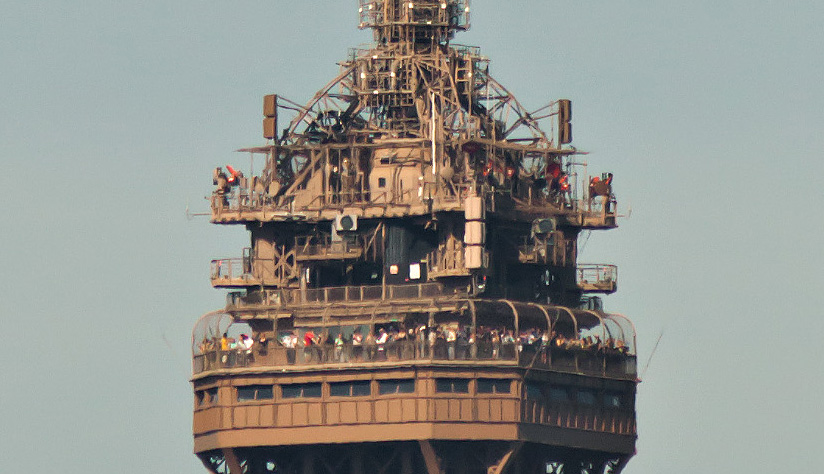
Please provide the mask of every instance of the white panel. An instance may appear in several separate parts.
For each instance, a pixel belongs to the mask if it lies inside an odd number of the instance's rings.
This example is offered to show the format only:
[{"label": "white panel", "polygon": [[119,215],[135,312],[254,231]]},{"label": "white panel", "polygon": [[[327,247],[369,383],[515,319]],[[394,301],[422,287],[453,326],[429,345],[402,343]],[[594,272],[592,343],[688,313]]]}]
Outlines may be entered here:
[{"label": "white panel", "polygon": [[483,245],[485,238],[485,223],[480,221],[466,221],[464,241],[467,245]]},{"label": "white panel", "polygon": [[469,246],[465,248],[465,266],[470,269],[481,268],[483,267],[483,246]]},{"label": "white panel", "polygon": [[477,196],[470,196],[465,199],[465,216],[466,220],[484,220],[484,212],[483,201],[481,197]]},{"label": "white panel", "polygon": [[420,263],[415,263],[410,265],[409,272],[409,279],[412,280],[416,280],[421,278],[421,267]]}]

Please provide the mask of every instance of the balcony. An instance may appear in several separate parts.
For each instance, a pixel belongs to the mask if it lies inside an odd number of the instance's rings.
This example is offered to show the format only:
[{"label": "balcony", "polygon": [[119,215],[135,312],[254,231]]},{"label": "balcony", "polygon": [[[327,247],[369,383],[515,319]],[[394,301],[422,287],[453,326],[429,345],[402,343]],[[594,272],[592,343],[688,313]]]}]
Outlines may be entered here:
[{"label": "balcony", "polygon": [[528,238],[524,239],[525,244],[518,246],[518,258],[521,263],[530,264],[542,264],[562,267],[574,264],[577,244],[576,240],[565,241],[559,237],[549,242],[545,243],[538,242],[530,243]]},{"label": "balcony", "polygon": [[286,347],[275,341],[269,341],[262,345],[257,343],[249,351],[245,348],[226,350],[209,347],[207,342],[193,357],[193,371],[195,375],[207,372],[230,369],[297,370],[328,368],[337,369],[406,365],[489,366],[509,366],[622,379],[635,379],[637,371],[636,356],[622,349],[611,347],[560,347],[542,344],[477,342],[458,345],[439,340],[433,343],[410,341],[392,341],[385,344],[373,344],[355,345],[348,343],[340,346],[320,344],[310,346]]},{"label": "balcony", "polygon": [[260,285],[261,283],[256,277],[252,275],[252,262],[251,249],[245,248],[243,258],[235,258],[211,260],[211,282],[213,287],[228,288],[236,288]]},{"label": "balcony", "polygon": [[438,283],[425,283],[421,284],[374,286],[351,286],[304,289],[289,288],[257,291],[253,293],[234,292],[227,294],[227,311],[236,312],[253,311],[267,309],[279,309],[296,308],[304,306],[316,306],[331,303],[342,303],[377,302],[383,300],[401,301],[406,300],[459,297],[467,297],[467,292],[456,292],[452,289],[448,290],[442,285]]},{"label": "balcony", "polygon": [[578,287],[585,293],[600,293],[609,294],[614,293],[617,289],[617,276],[618,273],[616,265],[602,265],[587,264],[583,265],[579,265],[576,271],[576,275]]},{"label": "balcony", "polygon": [[432,252],[428,256],[428,263],[427,274],[429,278],[436,278],[458,276],[468,276],[472,274],[471,270],[466,268],[465,259],[465,252],[462,244],[453,249],[439,248]]},{"label": "balcony", "polygon": [[[261,322],[243,320],[221,311],[207,314],[198,321],[192,336],[193,373],[198,374],[215,371],[240,369],[254,373],[380,367],[419,365],[518,367],[626,380],[636,380],[635,332],[631,322],[623,316],[593,311],[523,305],[508,315],[497,311],[506,306],[498,302],[477,300],[474,304],[482,311],[477,321],[461,312],[436,314],[430,322],[398,319],[395,313],[354,323],[347,314],[303,327],[296,321],[272,320],[265,332],[256,332],[253,327],[261,328]],[[244,335],[251,335],[246,344],[240,342]],[[546,325],[540,326],[542,316]]]},{"label": "balcony", "polygon": [[332,242],[328,238],[326,242],[315,244],[311,242],[315,239],[304,239],[303,243],[299,241],[295,247],[295,257],[297,261],[336,260],[353,260],[361,258],[364,253],[363,246],[357,242],[350,242],[345,240]]},{"label": "balcony", "polygon": [[617,200],[612,196],[606,200],[600,199],[588,200],[581,200],[577,202],[575,207],[578,212],[575,216],[576,218],[573,223],[587,229],[608,229],[617,227],[616,213],[617,205]]}]

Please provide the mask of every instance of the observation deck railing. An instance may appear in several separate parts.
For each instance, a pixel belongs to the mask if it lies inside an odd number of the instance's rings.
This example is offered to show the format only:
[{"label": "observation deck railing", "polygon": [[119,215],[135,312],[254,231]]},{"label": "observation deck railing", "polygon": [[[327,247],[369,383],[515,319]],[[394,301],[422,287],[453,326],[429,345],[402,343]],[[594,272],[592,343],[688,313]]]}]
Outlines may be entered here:
[{"label": "observation deck railing", "polygon": [[313,305],[329,303],[374,301],[387,300],[400,300],[456,296],[466,296],[466,293],[446,292],[444,286],[438,283],[422,283],[420,284],[394,285],[387,285],[383,287],[379,285],[362,286],[327,287],[302,290],[298,289],[287,289],[265,290],[251,294],[244,294],[240,292],[232,292],[227,295],[227,309],[231,311],[251,310],[263,307],[270,307],[281,308],[304,305]]},{"label": "observation deck railing", "polygon": [[556,347],[541,344],[499,343],[481,341],[474,343],[447,342],[440,339],[434,343],[411,340],[389,342],[385,344],[367,344],[355,345],[350,342],[342,345],[314,344],[310,346],[286,347],[276,342],[270,341],[263,345],[257,343],[250,349],[243,348],[224,351],[204,347],[193,359],[193,373],[197,374],[216,370],[250,368],[279,370],[287,368],[343,368],[364,367],[410,363],[454,364],[463,365],[474,363],[497,364],[622,379],[635,379],[637,372],[636,356],[623,350],[603,347],[596,348]]},{"label": "observation deck railing", "polygon": [[586,264],[579,265],[576,271],[577,284],[584,292],[591,293],[614,293],[617,289],[617,266],[613,265],[605,265]]},{"label": "observation deck railing", "polygon": [[439,248],[428,254],[428,260],[432,265],[428,268],[428,275],[433,278],[452,276],[465,276],[471,274],[471,270],[466,268],[465,255],[465,249],[462,245],[453,249]]},{"label": "observation deck railing", "polygon": [[[275,197],[251,189],[235,188],[224,194],[215,191],[210,198],[212,220],[216,222],[233,222],[280,219],[289,220],[302,220],[308,217],[301,213],[316,214],[318,218],[330,219],[344,208],[360,208],[364,216],[380,216],[392,209],[428,213],[439,210],[448,211],[462,210],[468,193],[468,185],[456,185],[450,190],[438,190],[432,183],[424,183],[422,188],[378,192],[352,191],[340,192],[329,195],[319,194],[307,202],[297,206],[295,195]],[[550,209],[555,214],[564,216],[571,224],[590,229],[603,229],[615,227],[617,202],[613,196],[606,201],[600,197],[592,200],[580,199],[555,199],[540,194],[514,199],[507,190],[498,189],[494,191],[484,191],[487,212],[497,212],[498,208],[512,209],[508,206],[500,206],[503,201],[513,200],[516,208],[520,208],[528,212],[543,212]]]},{"label": "observation deck railing", "polygon": [[363,246],[359,243],[355,243],[344,241],[338,242],[329,242],[317,244],[296,245],[295,250],[296,259],[300,261],[307,260],[330,260],[353,259],[360,258],[363,254]]},{"label": "observation deck railing", "polygon": [[259,282],[252,274],[252,259],[250,249],[246,248],[244,251],[244,256],[240,258],[218,259],[211,261],[211,268],[210,277],[213,286],[242,286],[259,284]]}]

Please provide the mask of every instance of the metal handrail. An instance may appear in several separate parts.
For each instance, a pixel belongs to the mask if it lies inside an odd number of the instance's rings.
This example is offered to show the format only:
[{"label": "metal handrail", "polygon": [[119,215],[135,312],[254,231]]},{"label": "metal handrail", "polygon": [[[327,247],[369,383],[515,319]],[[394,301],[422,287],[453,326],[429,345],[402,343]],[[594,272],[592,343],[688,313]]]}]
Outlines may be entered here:
[{"label": "metal handrail", "polygon": [[604,264],[578,264],[576,271],[576,276],[578,284],[587,283],[598,285],[605,285],[617,283],[618,270],[616,265]]},{"label": "metal handrail", "polygon": [[272,341],[263,346],[256,344],[248,351],[245,347],[223,351],[208,348],[193,356],[193,368],[194,374],[217,370],[243,368],[277,369],[286,367],[311,366],[361,367],[400,362],[463,363],[468,362],[514,364],[532,369],[541,369],[559,372],[580,373],[625,379],[634,379],[637,375],[636,355],[601,349],[587,349],[550,347],[539,342],[533,344],[517,343],[496,343],[483,341],[471,343],[465,341],[447,342],[440,339],[434,342],[419,340],[392,341],[385,344],[367,343],[356,345],[350,342],[341,345],[327,344],[314,344],[310,346],[286,347],[277,342]]}]

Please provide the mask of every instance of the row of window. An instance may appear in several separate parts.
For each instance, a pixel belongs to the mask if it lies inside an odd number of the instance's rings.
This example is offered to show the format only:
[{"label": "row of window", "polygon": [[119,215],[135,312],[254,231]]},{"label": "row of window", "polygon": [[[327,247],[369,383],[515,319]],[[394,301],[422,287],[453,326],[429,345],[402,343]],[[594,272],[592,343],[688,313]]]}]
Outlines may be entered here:
[{"label": "row of window", "polygon": [[[331,397],[364,397],[372,395],[371,380],[358,381],[336,382],[329,383],[329,392]],[[322,394],[322,383],[280,384],[281,398],[285,399],[308,398],[320,398]],[[237,402],[243,402],[270,400],[274,398],[274,387],[270,385],[250,385],[237,387],[236,392]],[[378,381],[378,395],[406,394],[415,393],[415,381],[410,379]],[[476,393],[483,394],[511,394],[511,380],[503,379],[478,379],[476,386]],[[452,379],[438,378],[436,382],[436,393],[469,393],[469,379]],[[207,390],[196,392],[198,405],[217,404],[217,388],[212,388]]]},{"label": "row of window", "polygon": [[[612,391],[601,392],[593,389],[568,387],[528,382],[526,386],[526,399],[559,403],[574,403],[587,406],[600,406],[617,409],[628,406],[623,393]],[[330,397],[367,397],[372,395],[372,384],[370,380],[358,381],[336,382],[328,383]],[[318,398],[322,397],[322,383],[287,384],[280,385],[280,394],[282,399]],[[237,387],[236,398],[238,402],[248,402],[274,399],[274,385],[249,385]],[[476,379],[475,394],[512,394],[512,379]],[[378,380],[378,395],[405,394],[415,393],[415,382],[414,379]],[[447,393],[470,394],[470,379],[444,378],[436,378],[435,383],[436,393]],[[197,406],[218,404],[218,388],[196,391]]]},{"label": "row of window", "polygon": [[592,389],[567,387],[551,385],[543,385],[529,381],[526,385],[526,395],[527,399],[545,401],[547,400],[554,403],[576,403],[580,405],[593,406],[600,405],[606,408],[622,408],[628,405],[623,394],[619,392],[609,391],[602,392]]}]

